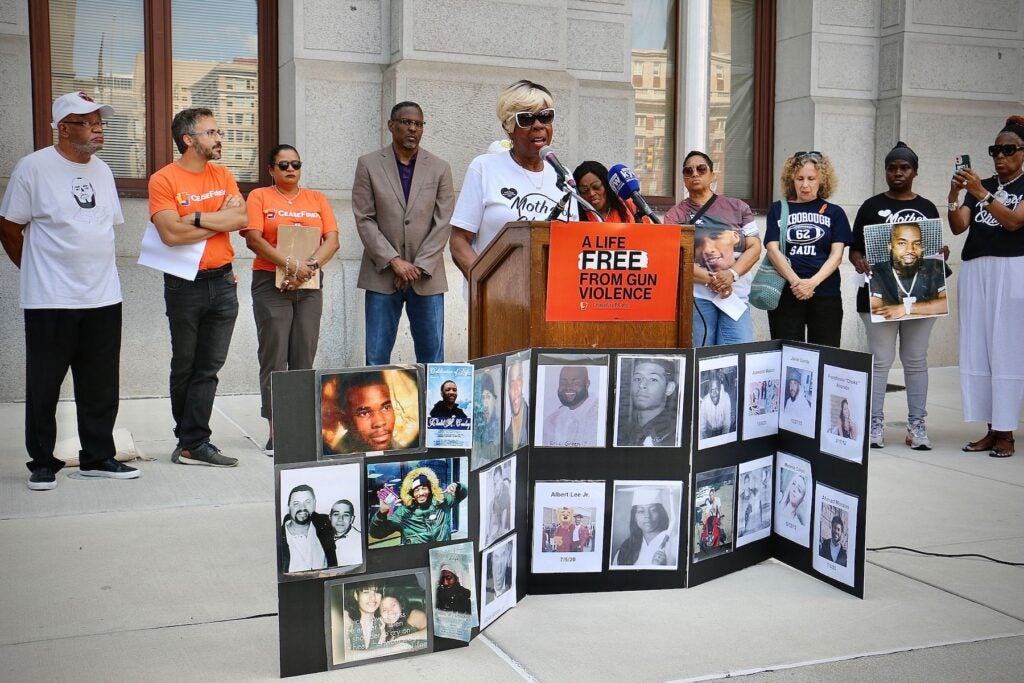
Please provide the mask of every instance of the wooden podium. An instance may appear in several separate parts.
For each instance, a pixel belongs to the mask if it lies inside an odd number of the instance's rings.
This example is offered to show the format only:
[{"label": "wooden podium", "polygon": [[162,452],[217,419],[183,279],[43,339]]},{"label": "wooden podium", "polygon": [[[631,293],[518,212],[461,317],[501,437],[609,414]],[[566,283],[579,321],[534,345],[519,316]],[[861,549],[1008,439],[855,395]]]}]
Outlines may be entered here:
[{"label": "wooden podium", "polygon": [[680,245],[677,317],[671,321],[549,322],[545,319],[549,256],[550,230],[548,222],[509,222],[474,263],[469,276],[469,358],[473,359],[527,347],[658,348],[691,347],[693,306],[693,226],[683,226]]}]

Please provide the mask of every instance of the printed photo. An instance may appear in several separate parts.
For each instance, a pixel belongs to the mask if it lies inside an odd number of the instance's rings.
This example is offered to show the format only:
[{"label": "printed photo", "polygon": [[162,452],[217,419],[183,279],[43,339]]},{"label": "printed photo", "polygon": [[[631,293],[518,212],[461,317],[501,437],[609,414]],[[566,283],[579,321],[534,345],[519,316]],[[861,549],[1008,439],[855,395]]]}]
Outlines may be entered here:
[{"label": "printed photo", "polygon": [[602,570],[605,486],[603,481],[538,481],[535,485],[533,503],[534,520],[532,569],[534,573],[569,573],[598,572]]},{"label": "printed photo", "polygon": [[485,588],[481,607],[480,622],[481,629],[485,628],[499,616],[517,604],[517,538],[514,534],[510,535],[490,548],[483,551],[481,558],[481,585]]},{"label": "printed photo", "polygon": [[529,432],[530,406],[527,400],[530,384],[530,349],[507,356],[505,366],[505,392],[507,397],[504,410],[504,431],[502,443],[502,454],[509,454],[527,445],[529,441]]},{"label": "printed photo", "polygon": [[617,359],[617,378],[614,447],[681,447],[682,426],[685,356],[628,355],[620,355]]},{"label": "printed photo", "polygon": [[694,513],[693,562],[697,563],[732,551],[734,536],[733,510],[735,503],[736,466],[730,466],[697,473],[694,494]]},{"label": "printed photo", "polygon": [[770,535],[772,515],[772,481],[773,457],[769,456],[739,464],[739,490],[737,510],[737,535],[736,546],[740,547],[754,541],[766,538]]},{"label": "printed photo", "polygon": [[539,354],[537,368],[537,394],[534,402],[538,409],[536,424],[535,444],[548,447],[605,447],[609,365],[609,357],[605,355],[575,355]]},{"label": "printed photo", "polygon": [[515,528],[516,457],[514,456],[480,471],[480,534],[483,547],[489,546]]},{"label": "printed photo", "polygon": [[328,581],[324,584],[325,590],[327,649],[330,656],[330,668],[337,668],[356,662],[430,652],[433,648],[433,636],[430,620],[430,600],[427,584],[427,568],[410,570]]},{"label": "printed photo", "polygon": [[468,364],[444,363],[427,365],[427,405],[431,405],[426,417],[426,444],[428,448],[453,448],[464,449],[473,447],[473,366]]},{"label": "printed photo", "polygon": [[801,348],[784,346],[782,352],[782,365],[785,375],[785,383],[779,422],[779,428],[811,438],[815,438],[817,395],[817,382],[818,352]]},{"label": "printed photo", "polygon": [[859,501],[857,497],[847,493],[819,483],[815,490],[816,538],[817,547],[812,563],[815,570],[847,585],[853,587],[855,582],[855,558],[857,543],[857,531],[856,527]]},{"label": "printed photo", "polygon": [[501,425],[502,403],[502,364],[495,364],[484,367],[477,367],[474,374],[474,407],[473,416],[474,420],[473,441],[471,456],[471,469],[477,469],[490,463],[499,458],[502,452],[501,448],[502,430]]},{"label": "printed photo", "polygon": [[778,433],[780,404],[783,391],[781,379],[781,351],[746,354],[744,390],[745,403],[743,427],[743,439],[748,440]]},{"label": "printed photo", "polygon": [[804,547],[810,547],[810,521],[813,483],[810,464],[807,460],[779,451],[776,460],[774,527],[775,533]]},{"label": "printed photo", "polygon": [[320,456],[362,453],[374,455],[399,453],[422,449],[422,442],[420,425],[421,405],[421,371],[414,366],[347,370],[317,371],[316,378],[318,414],[318,430],[321,435]]},{"label": "printed photo", "polygon": [[472,628],[479,625],[477,609],[475,569],[473,543],[468,542],[429,549],[429,557],[431,584],[434,588],[433,614],[434,636],[451,638],[468,642],[471,638]]},{"label": "printed photo", "polygon": [[679,481],[615,481],[614,485],[609,569],[614,570],[637,570],[641,569],[668,570],[677,570],[680,533],[680,518],[683,484]]},{"label": "printed photo", "polygon": [[278,567],[280,580],[328,576],[361,572],[366,568],[362,519],[363,499],[362,464],[358,458],[345,458],[327,462],[277,467],[277,482],[276,493],[278,512]]},{"label": "printed photo", "polygon": [[698,404],[698,450],[737,441],[738,375],[738,355],[728,355],[698,360],[699,399]]},{"label": "printed photo", "polygon": [[871,319],[874,323],[949,315],[946,288],[946,265],[942,249],[942,223],[938,218],[918,221],[880,224],[865,226],[865,244],[871,271],[868,282]]},{"label": "printed photo", "polygon": [[853,462],[862,463],[866,440],[865,435],[868,407],[868,397],[867,393],[868,379],[867,373],[847,369],[824,364],[822,390],[824,396],[820,443],[821,451]]},{"label": "printed photo", "polygon": [[367,462],[368,547],[372,549],[392,546],[449,541],[468,538],[469,515],[468,510],[469,478],[468,461],[466,457],[386,463]]}]

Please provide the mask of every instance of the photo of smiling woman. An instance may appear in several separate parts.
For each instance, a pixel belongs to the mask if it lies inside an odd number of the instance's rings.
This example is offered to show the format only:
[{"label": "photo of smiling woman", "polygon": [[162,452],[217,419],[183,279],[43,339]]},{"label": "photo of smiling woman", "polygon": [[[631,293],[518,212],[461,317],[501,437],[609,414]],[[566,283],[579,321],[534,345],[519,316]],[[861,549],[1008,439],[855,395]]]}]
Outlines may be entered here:
[{"label": "photo of smiling woman", "polygon": [[678,516],[683,482],[649,481],[616,481],[615,486],[612,531],[610,569],[650,569],[673,570],[678,566],[679,529]]},{"label": "photo of smiling woman", "polygon": [[[478,254],[482,252],[509,221],[546,220],[565,193],[557,188],[555,171],[539,156],[539,149],[552,143],[556,110],[552,94],[546,87],[528,80],[520,80],[507,87],[497,99],[497,116],[512,145],[508,152],[486,153],[475,158],[468,167],[451,221],[452,228],[450,247],[453,260],[466,278]],[[559,220],[577,220],[578,212],[575,201],[570,201]]]},{"label": "photo of smiling woman", "polygon": [[[836,347],[840,346],[843,312],[838,268],[846,245],[852,243],[853,237],[847,216],[840,206],[825,202],[837,188],[838,180],[829,158],[818,151],[796,152],[783,163],[780,189],[785,199],[774,203],[769,211],[766,222],[765,244],[772,264],[786,282],[778,307],[768,313],[771,338],[813,343]],[[783,200],[788,202],[788,219],[785,236],[786,254],[780,250],[780,225]]]}]

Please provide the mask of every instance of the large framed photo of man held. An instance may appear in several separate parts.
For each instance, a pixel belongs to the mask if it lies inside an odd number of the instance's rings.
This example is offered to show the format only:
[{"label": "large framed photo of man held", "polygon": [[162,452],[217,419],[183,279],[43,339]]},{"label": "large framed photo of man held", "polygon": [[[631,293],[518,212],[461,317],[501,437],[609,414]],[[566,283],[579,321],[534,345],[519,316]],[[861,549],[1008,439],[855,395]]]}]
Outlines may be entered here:
[{"label": "large framed photo of man held", "polygon": [[325,582],[325,631],[327,639],[328,667],[332,669],[370,660],[399,657],[425,653],[433,650],[432,608],[427,567],[329,581]]},{"label": "large framed photo of man held", "polygon": [[622,354],[617,357],[615,419],[613,447],[680,447],[682,436],[683,394],[686,358],[682,356],[662,355],[632,355]]},{"label": "large framed photo of man held", "polygon": [[389,366],[381,367],[317,371],[315,381],[319,454],[321,459],[339,455],[363,453],[371,456],[409,453],[423,450],[423,431],[421,427],[423,408],[423,366]]},{"label": "large framed photo of man held", "polygon": [[947,272],[943,246],[942,224],[940,219],[923,219],[915,221],[869,225],[864,228],[866,255],[871,267],[868,283],[871,321],[877,323],[911,319],[945,316],[949,313],[946,286]]},{"label": "large framed photo of man held", "polygon": [[369,549],[466,539],[469,534],[469,469],[467,456],[384,463],[373,461],[366,461],[367,511],[367,544]]},{"label": "large framed photo of man held", "polygon": [[365,544],[363,518],[363,466],[359,458],[350,457],[326,462],[278,466],[276,473],[276,497],[278,514],[277,547],[279,580],[283,581],[361,572],[365,570]]},{"label": "large framed photo of man held", "polygon": [[536,395],[534,401],[537,411],[534,446],[580,448],[605,446],[608,402],[609,355],[589,355],[538,353]]}]

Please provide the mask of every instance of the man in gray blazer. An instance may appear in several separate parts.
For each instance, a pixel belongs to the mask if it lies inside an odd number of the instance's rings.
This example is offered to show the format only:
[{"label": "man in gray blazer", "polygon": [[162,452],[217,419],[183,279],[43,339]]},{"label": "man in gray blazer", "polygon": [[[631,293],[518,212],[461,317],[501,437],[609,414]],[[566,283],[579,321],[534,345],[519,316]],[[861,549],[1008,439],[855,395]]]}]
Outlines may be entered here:
[{"label": "man in gray blazer", "polygon": [[364,248],[357,286],[365,291],[365,341],[367,365],[389,365],[403,306],[407,310],[417,363],[443,363],[444,347],[444,292],[448,290],[442,253],[449,238],[454,199],[452,176],[448,163],[419,146],[424,127],[423,110],[415,102],[399,102],[392,109],[388,126],[393,143],[358,159],[352,193],[352,203],[356,226]]}]

